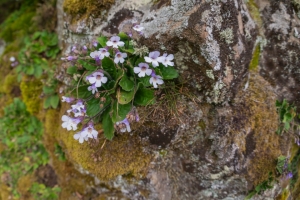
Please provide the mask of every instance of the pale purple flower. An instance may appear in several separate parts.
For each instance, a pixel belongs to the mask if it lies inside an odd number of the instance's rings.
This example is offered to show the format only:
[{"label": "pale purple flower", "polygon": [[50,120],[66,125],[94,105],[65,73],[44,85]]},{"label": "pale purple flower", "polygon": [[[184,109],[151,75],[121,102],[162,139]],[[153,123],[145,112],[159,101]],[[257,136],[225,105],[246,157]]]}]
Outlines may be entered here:
[{"label": "pale purple flower", "polygon": [[73,53],[76,49],[76,46],[72,46],[71,50]]},{"label": "pale purple flower", "polygon": [[91,75],[88,79],[88,80],[91,84],[95,84],[96,87],[101,87],[102,83],[106,83],[108,79],[104,75],[102,72],[96,71],[98,72],[95,72],[92,74]]},{"label": "pale purple flower", "polygon": [[119,45],[121,47],[124,46],[124,42],[120,41],[120,37],[118,36],[112,36],[109,41],[107,41],[106,45],[108,46],[112,46],[114,48],[118,48]]},{"label": "pale purple flower", "polygon": [[12,57],[11,56],[9,60],[11,61],[9,62],[15,62],[16,60],[17,59],[13,56]]},{"label": "pale purple flower", "polygon": [[92,138],[96,139],[98,135],[98,131],[95,130],[92,123],[90,123],[87,127],[83,129],[82,134],[86,135],[86,137],[91,138]]},{"label": "pale purple flower", "polygon": [[73,61],[77,59],[77,56],[68,56],[67,59],[69,61]]},{"label": "pale purple flower", "polygon": [[165,67],[172,66],[174,66],[174,62],[170,62],[174,59],[174,55],[172,54],[167,55],[167,53],[164,53],[163,55],[159,57],[158,61],[162,63]]},{"label": "pale purple flower", "polygon": [[162,77],[158,75],[155,75],[153,72],[150,79],[150,84],[153,84],[154,88],[157,88],[159,84],[160,85],[164,83],[164,81],[162,79]]},{"label": "pale purple flower", "polygon": [[85,108],[83,109],[79,109],[81,110],[75,109],[72,110],[74,114],[75,117],[84,117],[86,113],[86,109]]},{"label": "pale purple flower", "polygon": [[85,51],[87,50],[87,47],[85,45],[81,48]]},{"label": "pale purple flower", "polygon": [[92,85],[88,87],[88,91],[92,91],[92,94],[95,94],[93,93],[98,92],[98,90],[96,86],[94,85],[96,84],[92,84]]},{"label": "pale purple flower", "polygon": [[76,104],[72,105],[71,106],[73,110],[76,109],[80,111],[80,110],[84,110],[85,108],[85,106],[82,100],[78,100]]},{"label": "pale purple flower", "polygon": [[151,63],[152,63],[152,66],[155,67],[159,66],[159,58],[160,52],[156,51],[151,52],[149,53],[149,57],[145,56],[144,58],[146,62]]},{"label": "pale purple flower", "polygon": [[11,63],[11,67],[14,67],[18,65],[19,64],[18,61],[14,61],[16,62]]},{"label": "pale purple flower", "polygon": [[127,118],[124,119],[124,120],[117,122],[116,123],[117,126],[122,126],[123,123],[125,126],[125,127],[120,129],[121,132],[126,132],[127,129],[127,132],[131,132],[131,130],[129,122]]},{"label": "pale purple flower", "polygon": [[74,101],[75,99],[72,97],[70,97],[62,96],[62,102],[70,103]]},{"label": "pale purple flower", "polygon": [[114,61],[117,65],[119,62],[122,63],[126,60],[123,59],[127,57],[127,54],[126,53],[118,52],[115,54],[115,58]]},{"label": "pale purple flower", "polygon": [[79,141],[79,143],[83,143],[85,139],[86,142],[88,139],[87,134],[85,132],[81,131],[82,132],[79,132],[75,134],[74,135],[73,137],[74,139]]},{"label": "pale purple flower", "polygon": [[148,76],[151,75],[152,71],[152,69],[149,69],[149,65],[146,63],[140,63],[139,62],[138,67],[134,67],[134,73],[138,74],[139,77],[145,77],[146,73]]},{"label": "pale purple flower", "polygon": [[293,177],[293,173],[291,172],[289,172],[286,177],[288,178],[286,179],[291,179]]},{"label": "pale purple flower", "polygon": [[100,53],[100,59],[103,59],[105,57],[109,57],[110,54],[109,53],[106,48],[100,48],[98,52]]},{"label": "pale purple flower", "polygon": [[96,60],[97,60],[101,59],[102,53],[101,55],[100,51],[95,51],[90,53],[90,57],[91,57]]},{"label": "pale purple flower", "polygon": [[79,124],[81,120],[80,119],[68,117],[67,115],[63,115],[62,118],[63,124],[62,122],[62,127],[67,129],[68,131],[73,130],[77,130],[77,129],[78,122]]},{"label": "pale purple flower", "polygon": [[140,32],[145,28],[139,25],[136,25],[132,28],[136,31]]},{"label": "pale purple flower", "polygon": [[98,45],[98,42],[97,41],[93,41],[92,45],[95,47],[99,46]]}]

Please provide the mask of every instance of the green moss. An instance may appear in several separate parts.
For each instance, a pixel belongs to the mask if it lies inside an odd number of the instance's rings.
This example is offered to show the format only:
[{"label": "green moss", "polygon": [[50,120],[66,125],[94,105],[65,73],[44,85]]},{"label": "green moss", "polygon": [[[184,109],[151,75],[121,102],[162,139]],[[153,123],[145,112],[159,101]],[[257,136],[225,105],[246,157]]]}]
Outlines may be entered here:
[{"label": "green moss", "polygon": [[[246,91],[240,90],[236,98],[236,102],[239,106],[234,111],[234,116],[239,116],[235,125],[231,127],[234,141],[249,159],[247,178],[255,185],[257,185],[265,180],[269,179],[269,172],[275,174],[276,162],[278,156],[282,155],[281,149],[281,145],[285,144],[284,139],[277,135],[276,131],[278,127],[278,116],[275,105],[276,95],[269,89],[270,85],[260,76],[256,73],[251,72],[249,83],[249,87]],[[252,131],[247,134],[240,134],[241,130]]]},{"label": "green moss", "polygon": [[[66,157],[74,163],[78,164],[91,173],[97,176],[101,180],[107,180],[115,177],[119,175],[130,174],[134,176],[142,175],[149,163],[151,156],[147,154],[143,153],[141,142],[136,136],[122,135],[115,137],[113,141],[105,141],[103,135],[99,134],[99,142],[93,141],[89,143],[80,144],[78,141],[73,139],[74,132],[69,132],[62,128],[60,124],[60,120],[66,109],[63,105],[60,115],[54,114],[47,114],[47,118],[52,118],[52,123],[46,122],[46,130],[50,130],[55,138],[65,147],[67,153]],[[53,127],[57,127],[57,131],[53,131]],[[100,131],[100,127],[95,127]],[[100,147],[104,144],[103,148]]]},{"label": "green moss", "polygon": [[116,1],[114,0],[100,0],[102,1],[94,0],[65,0],[63,5],[64,11],[68,13],[73,16],[78,15],[82,15],[87,16],[91,15],[95,16],[99,16],[103,10],[105,10],[109,9],[110,5],[114,3]]},{"label": "green moss", "polygon": [[30,193],[30,191],[29,191],[34,181],[34,176],[33,174],[29,174],[19,178],[18,180],[17,189],[19,193],[22,197],[22,199],[31,200],[33,200],[34,199]]},{"label": "green moss", "polygon": [[201,131],[205,131],[206,127],[206,125],[204,121],[202,120],[201,119],[198,123],[199,127],[203,130]]},{"label": "green moss", "polygon": [[[60,195],[60,199],[74,199],[73,195],[77,192],[80,194],[85,194],[88,187],[87,186],[93,185],[94,179],[88,175],[84,175],[80,173],[74,168],[73,164],[68,161],[68,160],[63,162],[59,160],[59,159],[55,154],[55,144],[60,143],[57,139],[60,133],[59,131],[60,123],[60,118],[58,118],[59,114],[60,114],[59,110],[48,109],[45,115],[44,142],[44,144],[50,156],[52,161],[52,165],[56,173],[59,178],[58,183],[61,189],[62,189]],[[68,135],[63,135],[60,137],[65,137]],[[72,139],[74,138],[69,138]]]},{"label": "green moss", "polygon": [[19,85],[17,80],[17,76],[14,71],[10,71],[12,72],[8,74],[5,78],[3,84],[0,85],[3,87],[0,87],[0,92],[7,94],[5,95],[10,95],[11,93],[14,88],[14,87],[18,87]]},{"label": "green moss", "polygon": [[258,6],[255,4],[254,0],[250,0],[247,2],[247,6],[249,10],[250,14],[253,19],[257,24],[259,27],[259,29],[260,31],[263,26],[263,22],[261,18]]},{"label": "green moss", "polygon": [[37,114],[39,111],[41,106],[41,100],[40,96],[42,92],[42,84],[40,80],[24,77],[21,82],[20,87],[22,94],[22,96],[23,100],[26,105],[28,111],[32,114]]},{"label": "green moss", "polygon": [[261,45],[257,44],[253,53],[253,55],[251,61],[249,65],[249,70],[256,70],[258,65],[259,65],[260,53],[260,46]]},{"label": "green moss", "polygon": [[4,200],[11,199],[11,188],[4,183],[0,183],[0,200]]},{"label": "green moss", "polygon": [[11,42],[17,39],[22,39],[24,36],[34,32],[35,31],[37,27],[34,23],[32,19],[35,15],[35,11],[37,3],[37,1],[26,1],[28,2],[23,2],[22,7],[18,10],[12,13],[0,26],[0,37],[6,41]]}]

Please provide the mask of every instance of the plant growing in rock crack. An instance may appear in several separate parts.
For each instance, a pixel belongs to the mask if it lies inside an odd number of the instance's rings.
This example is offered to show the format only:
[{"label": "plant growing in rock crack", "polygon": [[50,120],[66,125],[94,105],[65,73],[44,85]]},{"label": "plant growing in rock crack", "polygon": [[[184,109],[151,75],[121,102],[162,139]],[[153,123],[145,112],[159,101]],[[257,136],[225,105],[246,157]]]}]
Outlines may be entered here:
[{"label": "plant growing in rock crack", "polygon": [[[68,114],[62,116],[62,127],[67,129],[76,131],[80,122],[82,125],[81,130],[74,135],[74,139],[78,140],[82,143],[90,138],[97,138],[98,132],[94,129],[94,124],[101,122],[103,127],[104,135],[107,139],[112,139],[115,131],[120,132],[131,132],[130,123],[139,121],[139,117],[137,111],[136,106],[146,106],[155,103],[155,90],[163,87],[164,81],[174,79],[178,77],[178,72],[173,68],[173,64],[174,55],[165,53],[161,56],[159,51],[155,51],[148,53],[147,47],[136,48],[136,42],[130,38],[130,34],[120,33],[109,38],[103,36],[98,38],[98,41],[93,43],[91,48],[73,46],[70,54],[62,59],[69,62],[73,65],[67,68],[67,73],[74,77],[74,83],[75,87],[69,91],[68,97],[63,96],[62,102],[72,103],[75,102],[67,112]],[[144,29],[140,25],[136,25],[132,28],[140,33]]]},{"label": "plant growing in rock crack", "polygon": [[300,120],[300,116],[296,111],[296,107],[292,105],[291,105],[284,99],[282,102],[278,101],[276,101],[276,105],[279,115],[279,120],[280,124],[278,129],[276,132],[277,134],[282,135],[283,133],[287,133],[292,135],[295,139],[295,143],[299,146],[300,146],[300,126],[296,121],[297,116]]},{"label": "plant growing in rock crack", "polygon": [[[57,108],[59,102],[59,98],[56,92],[56,88],[58,83],[53,77],[54,77],[55,66],[53,66],[52,62],[56,57],[60,50],[58,46],[58,38],[56,34],[51,33],[44,31],[40,32],[35,32],[32,37],[24,37],[24,47],[20,51],[18,57],[18,61],[13,57],[9,60],[13,63],[10,64],[15,67],[16,71],[18,74],[18,80],[20,81],[23,75],[33,76],[38,79],[42,77],[43,87],[43,94],[45,97],[44,108]],[[42,76],[44,74],[48,74],[46,75]]]}]

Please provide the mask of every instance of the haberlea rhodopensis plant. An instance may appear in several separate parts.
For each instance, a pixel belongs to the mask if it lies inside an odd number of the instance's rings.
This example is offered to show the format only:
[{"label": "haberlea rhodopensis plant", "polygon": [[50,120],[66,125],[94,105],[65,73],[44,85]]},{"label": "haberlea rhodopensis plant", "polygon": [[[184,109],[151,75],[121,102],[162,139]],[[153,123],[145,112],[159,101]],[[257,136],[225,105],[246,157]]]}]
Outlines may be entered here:
[{"label": "haberlea rhodopensis plant", "polygon": [[[132,39],[130,34],[121,33],[108,38],[103,36],[98,38],[97,42],[92,43],[91,48],[74,46],[71,50],[71,53],[62,59],[72,64],[67,69],[67,73],[74,77],[74,86],[66,95],[62,97],[62,101],[71,104],[71,108],[62,117],[62,127],[70,131],[77,131],[73,137],[81,143],[90,139],[97,139],[98,132],[93,125],[101,122],[105,138],[112,140],[115,132],[131,132],[130,124],[139,121],[139,116],[137,110],[137,106],[146,106],[155,103],[155,91],[164,87],[164,82],[178,77],[178,72],[174,69],[173,54],[162,53],[155,50],[151,52],[144,46],[138,49],[137,42]],[[133,29],[141,34],[144,28],[139,25],[135,25]]]}]

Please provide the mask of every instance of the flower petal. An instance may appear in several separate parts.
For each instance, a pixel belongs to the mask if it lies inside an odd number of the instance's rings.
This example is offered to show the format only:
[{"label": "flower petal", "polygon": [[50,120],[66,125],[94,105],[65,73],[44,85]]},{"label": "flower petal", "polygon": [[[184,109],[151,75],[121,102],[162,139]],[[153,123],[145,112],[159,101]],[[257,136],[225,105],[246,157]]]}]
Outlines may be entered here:
[{"label": "flower petal", "polygon": [[138,73],[141,72],[141,68],[139,67],[134,67],[134,73]]},{"label": "flower petal", "polygon": [[153,60],[149,57],[147,57],[145,56],[144,58],[146,62],[151,63],[152,61]]}]

